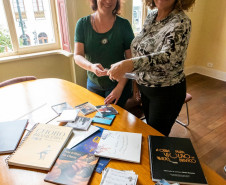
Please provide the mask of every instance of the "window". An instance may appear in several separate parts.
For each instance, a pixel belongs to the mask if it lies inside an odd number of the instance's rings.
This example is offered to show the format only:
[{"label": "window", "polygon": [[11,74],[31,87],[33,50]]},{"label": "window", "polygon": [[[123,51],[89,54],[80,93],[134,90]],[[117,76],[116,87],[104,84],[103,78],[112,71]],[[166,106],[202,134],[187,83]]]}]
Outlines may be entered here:
[{"label": "window", "polygon": [[[0,45],[1,45],[0,56],[4,56],[37,52],[54,49],[60,49],[60,45],[59,38],[57,30],[57,21],[55,9],[56,4],[54,0],[0,0],[0,10],[1,14],[0,23],[0,34],[4,36],[4,41],[1,36]],[[4,46],[2,43],[4,42]]]},{"label": "window", "polygon": [[133,10],[132,23],[132,27],[135,34],[136,34],[141,31],[143,23],[142,17],[143,13],[142,15],[143,9],[143,1],[141,0],[133,0]]},{"label": "window", "polygon": [[39,44],[46,43],[48,43],[48,38],[46,33],[43,32],[38,35]]},{"label": "window", "polygon": [[42,0],[32,0],[33,7],[34,11],[34,14],[35,18],[45,18],[44,9]]},{"label": "window", "polygon": [[26,34],[22,35],[20,37],[20,42],[24,43],[22,44],[28,46],[31,44],[30,39],[30,37]]},{"label": "window", "polygon": [[0,10],[1,14],[0,23],[0,56],[2,52],[3,53],[7,53],[12,52],[13,49],[12,46],[10,34],[8,27],[7,21],[6,18],[2,0],[0,0]]}]

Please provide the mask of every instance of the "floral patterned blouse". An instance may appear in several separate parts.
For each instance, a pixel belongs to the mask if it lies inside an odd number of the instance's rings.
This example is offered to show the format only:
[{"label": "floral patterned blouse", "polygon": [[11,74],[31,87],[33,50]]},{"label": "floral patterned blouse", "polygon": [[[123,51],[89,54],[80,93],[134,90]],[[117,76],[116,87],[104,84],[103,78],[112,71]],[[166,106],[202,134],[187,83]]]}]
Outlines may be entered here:
[{"label": "floral patterned blouse", "polygon": [[184,71],[184,63],[186,56],[186,52],[188,45],[190,36],[191,28],[191,21],[187,15],[182,11],[174,10],[164,19],[159,22],[155,20],[157,16],[158,10],[155,9],[148,15],[146,19],[142,30],[131,43],[132,59],[134,66],[134,71],[137,76],[137,83],[149,87],[161,87],[170,86],[174,85],[183,81],[185,77]]}]

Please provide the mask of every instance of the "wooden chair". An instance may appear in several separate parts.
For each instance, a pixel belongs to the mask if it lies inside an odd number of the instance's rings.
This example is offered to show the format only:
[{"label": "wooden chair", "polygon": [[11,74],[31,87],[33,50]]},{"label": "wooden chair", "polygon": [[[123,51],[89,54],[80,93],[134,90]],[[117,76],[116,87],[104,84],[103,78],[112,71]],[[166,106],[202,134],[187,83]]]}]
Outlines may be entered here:
[{"label": "wooden chair", "polygon": [[189,116],[188,103],[191,99],[192,101],[192,95],[188,93],[186,93],[186,97],[184,102],[186,105],[186,109],[187,119],[187,123],[183,123],[181,120],[180,122],[177,118],[176,122],[181,125],[185,127],[187,127],[189,125],[190,121]]},{"label": "wooden chair", "polygon": [[25,81],[34,80],[38,79],[34,76],[21,76],[23,77],[18,77],[7,80],[0,83],[0,87],[2,87],[12,84],[21,82]]}]

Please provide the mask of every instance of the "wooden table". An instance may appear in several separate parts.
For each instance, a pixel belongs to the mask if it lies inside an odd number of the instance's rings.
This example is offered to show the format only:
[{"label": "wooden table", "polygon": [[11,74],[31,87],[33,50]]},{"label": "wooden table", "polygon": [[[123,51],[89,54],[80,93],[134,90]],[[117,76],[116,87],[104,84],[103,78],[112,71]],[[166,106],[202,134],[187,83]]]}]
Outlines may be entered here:
[{"label": "wooden table", "polygon": [[[101,97],[89,91],[82,87],[67,81],[59,79],[39,79],[39,80],[24,82],[0,88],[0,121],[7,121],[19,119],[29,118],[33,124],[38,122],[43,123],[50,122],[48,123],[53,125],[54,121],[49,121],[56,116],[55,112],[51,109],[51,105],[52,105],[64,102],[68,102],[72,106],[74,106],[88,101],[94,105],[100,105],[104,104],[104,99]],[[108,167],[123,170],[133,170],[138,176],[138,184],[145,184],[150,185],[154,184],[151,179],[147,135],[163,135],[125,110],[115,105],[113,105],[119,112],[111,126],[96,124],[109,130],[132,132],[138,133],[142,133],[141,163],[139,164],[115,160],[112,159],[108,165]],[[5,162],[5,158],[9,155],[0,155],[0,185],[28,185],[52,184],[45,182],[43,180],[47,172],[38,170],[29,170],[25,168],[11,167],[9,168]],[[205,165],[203,165],[203,170],[206,175],[210,185],[222,185],[225,183],[224,179],[219,176]],[[90,184],[95,185],[100,184],[102,174],[94,173],[90,180]],[[95,113],[91,113],[88,117],[94,117]]]}]

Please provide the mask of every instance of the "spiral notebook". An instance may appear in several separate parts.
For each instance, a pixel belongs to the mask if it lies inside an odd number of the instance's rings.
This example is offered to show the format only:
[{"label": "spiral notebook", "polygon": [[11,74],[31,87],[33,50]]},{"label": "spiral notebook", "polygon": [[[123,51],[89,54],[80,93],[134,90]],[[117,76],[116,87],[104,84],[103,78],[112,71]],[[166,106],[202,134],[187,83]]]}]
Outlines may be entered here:
[{"label": "spiral notebook", "polygon": [[36,124],[24,139],[21,144],[14,153],[7,158],[6,161],[9,165],[18,166],[37,169],[46,170],[50,170],[56,159],[70,137],[73,129],[69,127],[60,126],[47,124]]}]

